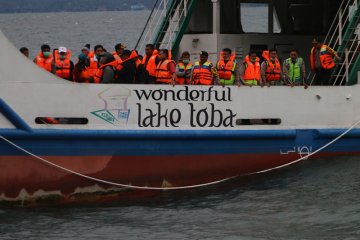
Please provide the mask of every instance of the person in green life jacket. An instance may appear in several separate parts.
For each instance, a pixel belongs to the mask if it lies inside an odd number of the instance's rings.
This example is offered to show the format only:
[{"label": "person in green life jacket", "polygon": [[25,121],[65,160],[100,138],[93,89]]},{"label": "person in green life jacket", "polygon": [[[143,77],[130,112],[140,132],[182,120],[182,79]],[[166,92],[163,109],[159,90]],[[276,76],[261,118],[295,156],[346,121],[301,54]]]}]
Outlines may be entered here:
[{"label": "person in green life jacket", "polygon": [[224,48],[221,54],[220,59],[217,63],[216,68],[218,73],[220,86],[221,85],[235,85],[240,86],[240,69],[235,59],[235,55],[232,55],[232,50],[228,48]]},{"label": "person in green life jacket", "polygon": [[305,64],[304,59],[298,56],[298,51],[293,49],[290,53],[290,58],[286,59],[283,64],[283,79],[286,84],[292,86],[306,86],[306,71]]}]

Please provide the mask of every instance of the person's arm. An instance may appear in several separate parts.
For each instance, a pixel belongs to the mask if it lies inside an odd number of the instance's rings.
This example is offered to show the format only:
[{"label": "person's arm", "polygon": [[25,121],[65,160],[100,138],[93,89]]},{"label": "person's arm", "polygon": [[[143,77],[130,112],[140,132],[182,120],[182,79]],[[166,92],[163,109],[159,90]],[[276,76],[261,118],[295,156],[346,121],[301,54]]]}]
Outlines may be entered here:
[{"label": "person's arm", "polygon": [[171,75],[172,73],[172,80],[171,84],[175,85],[176,81],[175,83],[176,68],[176,66],[175,62],[170,62],[167,67],[168,67],[168,71],[169,71]]},{"label": "person's arm", "polygon": [[306,81],[306,68],[304,60],[302,59],[301,71],[301,75],[304,86],[307,86],[308,85]]},{"label": "person's arm", "polygon": [[289,78],[289,66],[286,60],[285,60],[283,64],[282,73],[283,73],[282,78],[285,84],[287,85],[291,84]]},{"label": "person's arm", "polygon": [[73,75],[73,81],[76,82],[82,82],[82,79],[80,79],[81,74],[82,70],[80,66],[78,65],[77,64],[74,68]]},{"label": "person's arm", "polygon": [[241,86],[242,82],[241,84],[241,76],[240,65],[236,63],[235,71],[234,75],[235,73],[235,85],[237,86]]},{"label": "person's arm", "polygon": [[194,67],[196,66],[193,66],[191,70],[190,76],[190,80],[189,85],[193,85],[193,77]]},{"label": "person's arm", "polygon": [[262,62],[260,71],[261,75],[261,79],[260,83],[262,86],[266,84],[266,78],[267,62],[265,61],[263,62]]},{"label": "person's arm", "polygon": [[158,64],[159,64],[161,60],[159,56],[156,56],[155,61],[156,66],[158,66]]},{"label": "person's arm", "polygon": [[240,81],[241,81],[243,85],[247,85],[244,79],[243,79],[245,72],[246,68],[244,64],[241,64],[240,67]]},{"label": "person's arm", "polygon": [[327,47],[327,49],[328,53],[329,53],[334,57],[340,62],[341,60],[341,58],[340,58],[335,50],[329,47]]},{"label": "person's arm", "polygon": [[70,61],[70,74],[69,81],[73,81],[73,77],[74,65],[72,61]]},{"label": "person's arm", "polygon": [[103,70],[103,77],[101,83],[110,84],[110,83],[114,83],[114,70],[110,67],[105,67]]}]

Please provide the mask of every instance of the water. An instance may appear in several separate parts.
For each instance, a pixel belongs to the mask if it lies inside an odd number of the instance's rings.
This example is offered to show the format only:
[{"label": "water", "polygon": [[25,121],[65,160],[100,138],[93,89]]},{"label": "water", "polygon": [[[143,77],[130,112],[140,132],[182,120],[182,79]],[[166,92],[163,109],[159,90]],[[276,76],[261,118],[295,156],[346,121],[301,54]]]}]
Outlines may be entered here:
[{"label": "water", "polygon": [[[0,209],[0,239],[213,239],[244,239],[248,240],[273,239],[360,239],[360,157],[338,157],[305,162],[274,172],[245,179],[241,179],[214,187],[190,191],[168,192],[156,197],[135,203],[116,203],[104,205],[61,208],[61,207],[34,209]],[[17,47],[28,46],[33,57],[43,42],[47,42],[53,46],[65,45],[76,52],[86,43],[96,44],[101,43],[111,51],[115,42],[125,42],[129,48],[133,48],[149,12],[138,12],[58,13],[0,15],[0,27]]]}]

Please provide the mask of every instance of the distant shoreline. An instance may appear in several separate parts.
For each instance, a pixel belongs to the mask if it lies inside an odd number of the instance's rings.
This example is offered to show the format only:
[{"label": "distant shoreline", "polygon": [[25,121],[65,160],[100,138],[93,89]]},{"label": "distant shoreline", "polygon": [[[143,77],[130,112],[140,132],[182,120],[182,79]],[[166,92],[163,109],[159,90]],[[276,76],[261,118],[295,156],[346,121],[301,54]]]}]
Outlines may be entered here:
[{"label": "distant shoreline", "polygon": [[100,12],[143,12],[150,11],[149,9],[139,10],[130,10],[126,9],[128,10],[95,10],[77,11],[79,10],[73,11],[31,11],[7,12],[0,12],[0,14],[33,14],[40,13],[38,14],[49,13],[75,13]]}]

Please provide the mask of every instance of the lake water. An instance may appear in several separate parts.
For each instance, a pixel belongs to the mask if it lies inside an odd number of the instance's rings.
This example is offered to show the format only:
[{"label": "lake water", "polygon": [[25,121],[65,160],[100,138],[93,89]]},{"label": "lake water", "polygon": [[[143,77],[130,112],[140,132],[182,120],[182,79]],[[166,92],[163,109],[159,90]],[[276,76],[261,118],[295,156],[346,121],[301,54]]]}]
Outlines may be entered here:
[{"label": "lake water", "polygon": [[[0,239],[214,239],[247,239],[251,240],[270,239],[322,239],[326,240],[339,239],[360,240],[360,157],[338,157],[308,161],[280,170],[204,189],[176,192],[169,191],[154,198],[134,203],[116,203],[105,205],[80,207],[27,209],[0,209]],[[86,43],[96,44],[101,43],[110,51],[116,42],[123,42],[130,48],[134,47],[149,12],[138,12],[57,13],[33,14],[9,14],[0,15],[0,28],[17,47],[28,46],[33,57],[42,43],[47,42],[52,46],[64,45],[76,52]]]}]

